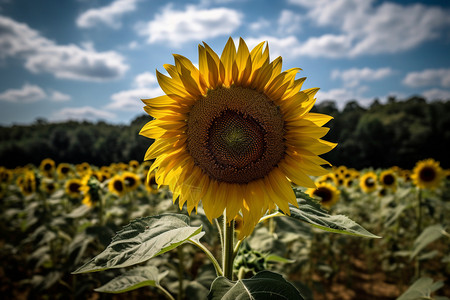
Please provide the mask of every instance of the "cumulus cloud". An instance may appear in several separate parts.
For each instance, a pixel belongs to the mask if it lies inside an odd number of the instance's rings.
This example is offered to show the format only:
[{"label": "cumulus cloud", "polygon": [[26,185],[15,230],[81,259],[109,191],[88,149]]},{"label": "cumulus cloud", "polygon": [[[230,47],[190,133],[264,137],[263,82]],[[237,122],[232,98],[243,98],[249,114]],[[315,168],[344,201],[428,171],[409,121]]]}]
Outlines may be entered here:
[{"label": "cumulus cloud", "polygon": [[140,74],[135,77],[133,84],[133,88],[128,90],[121,91],[116,93],[111,96],[111,102],[105,107],[108,109],[117,110],[138,111],[142,111],[143,104],[140,99],[146,99],[161,96],[162,92],[157,82],[156,76],[149,72],[145,72]]},{"label": "cumulus cloud", "polygon": [[47,93],[40,87],[36,85],[26,83],[19,89],[8,89],[0,93],[0,101],[4,101],[14,103],[30,103],[39,101],[44,99],[48,99],[51,101],[59,102],[71,100],[70,96],[59,91],[51,90]]},{"label": "cumulus cloud", "polygon": [[26,83],[19,89],[8,89],[0,94],[0,100],[15,103],[30,103],[38,101],[43,99],[47,97],[47,96],[44,90],[38,86]]},{"label": "cumulus cloud", "polygon": [[303,19],[301,15],[297,14],[290,10],[283,10],[280,14],[280,16],[278,20],[278,34],[282,35],[295,33],[301,30],[301,23]]},{"label": "cumulus cloud", "polygon": [[109,120],[113,119],[117,116],[113,113],[99,109],[89,106],[85,106],[81,107],[67,107],[57,111],[52,114],[50,118],[53,121],[64,121],[69,120],[80,121],[85,120],[90,121],[105,120]]},{"label": "cumulus cloud", "polygon": [[378,5],[376,1],[343,0],[339,1],[331,0],[320,0],[316,1],[302,0],[290,0],[291,4],[296,4],[306,9],[306,17],[310,19],[312,23],[320,27],[329,27],[340,32],[336,34],[327,34],[316,37],[311,37],[302,43],[297,53],[299,55],[303,54],[313,56],[332,57],[353,57],[370,54],[395,53],[411,49],[427,41],[439,38],[450,24],[449,11],[436,7],[419,4],[404,5],[390,2],[384,2]]},{"label": "cumulus cloud", "polygon": [[8,17],[0,16],[0,58],[13,57],[17,57],[23,59],[25,68],[34,73],[49,73],[58,78],[92,81],[105,81],[120,78],[128,68],[124,61],[124,57],[114,51],[98,52],[91,46],[83,48],[73,44],[65,45],[59,45],[52,41],[44,37],[38,32],[27,25],[23,23],[19,23]]},{"label": "cumulus cloud", "polygon": [[79,16],[76,21],[77,26],[83,28],[89,28],[97,26],[103,24],[116,29],[120,28],[122,24],[121,25],[120,19],[123,14],[131,12],[136,10],[136,4],[139,0],[115,0],[108,5],[98,8],[93,8],[86,11]]},{"label": "cumulus cloud", "polygon": [[354,68],[343,70],[333,70],[331,74],[331,79],[341,79],[345,86],[350,87],[354,87],[358,85],[363,81],[374,81],[383,79],[393,74],[393,70],[388,67],[375,69],[367,68],[368,67],[360,69]]},{"label": "cumulus cloud", "polygon": [[450,87],[450,69],[441,68],[439,69],[426,69],[422,71],[408,73],[403,80],[403,84],[413,87],[435,86],[446,87]]},{"label": "cumulus cloud", "polygon": [[450,92],[449,90],[437,89],[431,89],[423,92],[422,94],[426,99],[431,100],[450,100]]},{"label": "cumulus cloud", "polygon": [[204,39],[211,38],[223,35],[229,35],[235,31],[241,24],[242,14],[235,10],[227,8],[221,7],[207,9],[192,5],[188,5],[185,10],[178,10],[174,9],[172,4],[168,4],[161,13],[157,14],[153,20],[137,27],[139,34],[147,37],[148,43],[163,43],[167,42],[173,46],[179,46],[186,42],[194,40],[196,41]]},{"label": "cumulus cloud", "polygon": [[49,93],[49,99],[55,102],[65,102],[70,100],[71,98],[71,96],[55,90],[51,90]]}]

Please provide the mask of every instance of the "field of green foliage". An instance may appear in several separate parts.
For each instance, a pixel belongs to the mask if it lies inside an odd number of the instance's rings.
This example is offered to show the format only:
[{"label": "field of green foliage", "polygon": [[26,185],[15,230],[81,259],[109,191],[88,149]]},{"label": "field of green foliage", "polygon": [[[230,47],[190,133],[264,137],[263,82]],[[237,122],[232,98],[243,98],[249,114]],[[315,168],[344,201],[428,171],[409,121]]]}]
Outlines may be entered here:
[{"label": "field of green foliage", "polygon": [[[246,280],[262,270],[271,270],[279,273],[297,288],[305,299],[447,299],[450,295],[450,185],[449,172],[440,168],[437,162],[429,160],[418,163],[415,169],[405,170],[400,168],[355,170],[342,166],[333,168],[326,177],[316,178],[318,190],[296,190],[303,216],[299,218],[285,216],[261,222],[250,236],[242,244],[234,264],[234,277]],[[0,291],[3,299],[139,299],[206,299],[215,276],[214,268],[204,253],[187,240],[181,241],[173,251],[162,250],[143,261],[104,268],[101,272],[72,274],[107,248],[114,249],[114,242],[126,238],[135,243],[135,236],[121,229],[132,221],[136,224],[146,218],[168,212],[187,215],[185,208],[181,211],[173,204],[171,192],[165,187],[158,187],[151,176],[146,178],[150,163],[128,162],[99,167],[87,164],[56,164],[52,159],[46,159],[38,166],[29,165],[16,168],[0,168],[1,221],[0,226]],[[206,219],[200,206],[189,218],[181,217],[198,235],[198,241],[216,257],[220,257],[220,243],[217,227]],[[367,238],[338,233],[341,229],[332,227],[339,222],[348,232],[363,232],[354,226],[358,224],[379,238]],[[312,208],[313,214],[309,215],[305,208]],[[104,292],[124,292],[113,295]],[[98,265],[100,258],[92,260]]]}]

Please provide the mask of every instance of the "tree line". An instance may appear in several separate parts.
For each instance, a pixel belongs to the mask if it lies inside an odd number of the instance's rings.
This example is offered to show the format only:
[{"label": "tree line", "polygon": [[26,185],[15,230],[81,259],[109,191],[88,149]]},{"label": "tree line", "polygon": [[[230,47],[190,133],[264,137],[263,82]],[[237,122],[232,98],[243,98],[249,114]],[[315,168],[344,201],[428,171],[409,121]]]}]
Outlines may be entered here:
[{"label": "tree line", "polygon": [[[340,111],[334,101],[325,101],[315,106],[312,111],[331,115],[335,118],[324,126],[332,128],[323,139],[339,143],[334,150],[322,156],[334,165],[343,165],[360,169],[367,167],[384,168],[396,165],[403,168],[412,168],[416,161],[427,158],[433,158],[439,161],[444,168],[450,168],[449,150],[445,147],[450,144],[450,101],[438,101],[428,102],[419,96],[400,101],[391,96],[385,104],[376,100],[367,108],[360,106],[357,101],[349,101]],[[31,125],[0,126],[0,164],[9,168],[31,164],[38,165],[45,158],[49,157],[58,162],[80,163],[85,162],[100,166],[115,162],[142,161],[145,153],[153,141],[138,134],[143,125],[152,119],[149,115],[143,115],[136,118],[128,125],[114,125],[103,122],[71,121],[60,123],[49,123],[40,118]]]}]

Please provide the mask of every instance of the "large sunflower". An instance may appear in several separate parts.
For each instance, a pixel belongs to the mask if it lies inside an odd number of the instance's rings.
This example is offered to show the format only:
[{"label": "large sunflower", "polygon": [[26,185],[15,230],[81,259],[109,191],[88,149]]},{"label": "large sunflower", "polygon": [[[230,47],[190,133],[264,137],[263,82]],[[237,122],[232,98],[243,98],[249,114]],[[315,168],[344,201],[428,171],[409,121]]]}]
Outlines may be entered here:
[{"label": "large sunflower", "polygon": [[270,62],[268,49],[263,41],[250,51],[244,41],[240,39],[238,50],[230,37],[220,57],[205,43],[199,46],[199,70],[186,58],[180,55],[174,55],[175,65],[163,65],[170,76],[166,76],[157,71],[157,79],[165,95],[151,99],[144,99],[145,111],[155,118],[144,126],[140,133],[155,140],[146,153],[145,160],[156,159],[148,172],[156,171],[156,183],[168,185],[173,192],[174,201],[178,199],[180,208],[186,203],[189,214],[202,201],[206,216],[211,221],[226,212],[226,217],[229,221],[241,214],[243,225],[239,238],[249,235],[262,216],[276,205],[285,213],[289,214],[289,203],[297,206],[296,198],[291,186],[291,181],[299,186],[316,187],[308,175],[320,176],[329,172],[320,166],[329,163],[317,156],[331,150],[336,145],[321,139],[330,129],[321,127],[333,117],[309,112],[315,102],[316,88],[300,91],[305,78],[294,79],[300,68],[295,68],[282,72],[282,57]]},{"label": "large sunflower", "polygon": [[432,159],[428,159],[417,162],[413,170],[411,177],[415,185],[420,188],[436,188],[440,184],[443,177],[443,171],[438,162]]}]

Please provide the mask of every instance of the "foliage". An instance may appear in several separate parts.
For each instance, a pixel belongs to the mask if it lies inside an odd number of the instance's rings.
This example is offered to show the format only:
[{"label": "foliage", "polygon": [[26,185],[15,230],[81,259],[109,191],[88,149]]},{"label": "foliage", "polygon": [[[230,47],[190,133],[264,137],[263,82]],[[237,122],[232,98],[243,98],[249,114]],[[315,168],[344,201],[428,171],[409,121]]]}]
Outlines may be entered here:
[{"label": "foliage", "polygon": [[[412,168],[414,162],[425,158],[432,157],[440,161],[443,166],[450,166],[450,157],[446,148],[441,145],[450,144],[450,101],[427,102],[421,97],[412,97],[403,102],[391,97],[385,105],[376,100],[367,108],[362,107],[355,101],[348,102],[342,110],[338,110],[334,102],[326,101],[314,106],[314,111],[331,115],[335,118],[327,125],[332,128],[324,139],[339,143],[337,149],[322,156],[333,164],[341,164],[360,169],[368,167],[385,168],[395,165],[405,168]],[[5,166],[14,167],[31,163],[36,165],[44,158],[51,157],[58,162],[80,163],[85,161],[97,165],[106,165],[111,163],[132,160],[142,161],[151,140],[138,135],[139,130],[151,118],[147,115],[143,115],[132,121],[130,125],[113,125],[102,122],[95,123],[83,122],[48,123],[41,119],[28,126],[16,125],[0,128],[0,159]]]}]

